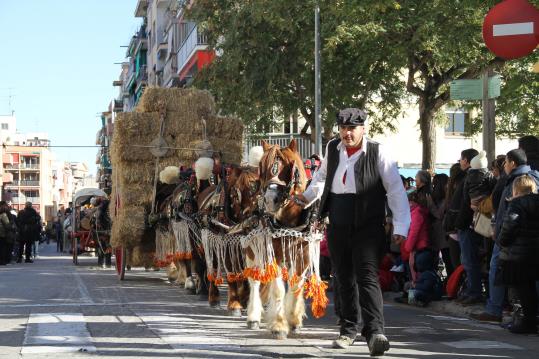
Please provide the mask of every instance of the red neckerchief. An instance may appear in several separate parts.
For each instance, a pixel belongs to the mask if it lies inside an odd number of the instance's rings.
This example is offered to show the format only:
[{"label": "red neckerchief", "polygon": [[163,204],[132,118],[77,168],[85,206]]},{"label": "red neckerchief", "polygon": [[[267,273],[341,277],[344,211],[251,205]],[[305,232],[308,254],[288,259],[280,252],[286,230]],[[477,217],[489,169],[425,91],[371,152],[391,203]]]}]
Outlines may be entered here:
[{"label": "red neckerchief", "polygon": [[[348,157],[350,157],[361,149],[361,147],[356,147],[352,148],[350,147],[346,147],[345,146]],[[346,176],[347,172],[345,172],[342,180],[344,185],[346,182]]]}]

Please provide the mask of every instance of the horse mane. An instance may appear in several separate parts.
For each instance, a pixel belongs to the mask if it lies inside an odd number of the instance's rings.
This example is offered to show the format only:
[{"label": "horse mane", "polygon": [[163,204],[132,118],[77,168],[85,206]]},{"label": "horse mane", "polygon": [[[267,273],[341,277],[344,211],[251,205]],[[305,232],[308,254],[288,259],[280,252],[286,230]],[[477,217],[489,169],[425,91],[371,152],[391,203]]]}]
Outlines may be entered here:
[{"label": "horse mane", "polygon": [[259,178],[258,174],[247,167],[244,167],[236,182],[236,186],[243,189],[244,188],[248,188],[251,182],[258,180]]},{"label": "horse mane", "polygon": [[268,179],[267,176],[267,173],[270,168],[274,162],[276,157],[277,157],[277,153],[279,150],[279,146],[277,145],[271,145],[271,146],[268,151],[264,153],[259,165],[260,173],[260,180],[263,186]]}]

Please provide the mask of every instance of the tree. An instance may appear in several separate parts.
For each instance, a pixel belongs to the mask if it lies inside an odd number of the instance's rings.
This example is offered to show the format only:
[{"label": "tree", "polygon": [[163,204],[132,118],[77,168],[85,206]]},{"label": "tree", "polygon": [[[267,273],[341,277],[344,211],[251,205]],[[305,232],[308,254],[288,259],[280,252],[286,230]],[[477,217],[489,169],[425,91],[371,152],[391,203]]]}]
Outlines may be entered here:
[{"label": "tree", "polygon": [[[321,1],[322,43],[322,97],[325,138],[332,136],[333,113],[341,107],[356,106],[370,109],[374,131],[386,128],[393,129],[404,96],[417,99],[419,110],[418,119],[423,147],[422,168],[428,169],[434,168],[436,158],[435,115],[450,102],[449,83],[456,79],[478,78],[484,71],[491,69],[501,71],[505,87],[499,100],[499,114],[518,121],[504,121],[500,127],[501,133],[524,130],[531,127],[537,129],[538,85],[533,74],[527,73],[526,60],[506,62],[490,53],[482,41],[482,25],[485,15],[497,1],[461,0],[450,1],[442,0],[371,0]],[[313,18],[314,0],[281,1],[271,0],[198,0],[192,10],[192,17],[208,31],[211,46],[223,54],[197,79],[197,83],[208,88],[214,93],[225,112],[238,115],[248,123],[270,122],[275,119],[299,111],[307,122],[301,133],[306,134],[309,128],[314,126],[314,95]]]},{"label": "tree", "polygon": [[512,136],[516,137],[521,135],[528,134],[539,135],[539,75],[530,71],[533,64],[539,62],[539,52],[537,52],[525,58],[515,61],[508,62],[506,66],[502,69],[501,74],[504,84],[500,96],[497,100],[496,114],[497,120],[497,133],[501,135]]},{"label": "tree", "polygon": [[[191,9],[190,15],[207,33],[210,46],[220,54],[213,63],[196,78],[196,85],[207,88],[214,94],[223,112],[236,115],[243,119],[247,125],[270,123],[298,112],[305,118],[306,124],[301,131],[305,136],[310,128],[314,128],[314,0],[283,1],[267,0],[238,1],[230,0],[197,0]],[[382,41],[378,25],[366,22],[349,27],[342,24],[346,16],[341,2],[323,1],[321,5],[322,21],[322,94],[324,137],[328,139],[333,136],[333,128],[336,111],[344,107],[376,107],[376,111],[371,111],[373,129],[394,128],[393,120],[400,111],[400,100],[403,90],[399,79],[394,77],[391,52]],[[368,56],[369,62],[362,58]],[[365,7],[360,11],[369,11]]]}]

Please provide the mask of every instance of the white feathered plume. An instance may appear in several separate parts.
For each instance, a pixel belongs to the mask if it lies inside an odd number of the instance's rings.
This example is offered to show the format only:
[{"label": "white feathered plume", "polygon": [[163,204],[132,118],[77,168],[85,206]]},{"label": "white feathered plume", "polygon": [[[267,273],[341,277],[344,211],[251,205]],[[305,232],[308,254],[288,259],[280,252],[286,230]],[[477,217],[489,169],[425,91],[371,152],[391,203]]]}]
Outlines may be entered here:
[{"label": "white feathered plume", "polygon": [[262,146],[255,146],[250,149],[249,154],[249,165],[254,167],[258,167],[261,159],[264,153]]},{"label": "white feathered plume", "polygon": [[214,165],[214,161],[212,158],[202,157],[195,162],[195,170],[196,176],[198,180],[206,180],[210,178],[212,174]]},{"label": "white feathered plume", "polygon": [[179,167],[173,166],[168,166],[159,173],[159,178],[160,182],[167,184],[175,184],[179,182],[180,178],[180,171]]}]

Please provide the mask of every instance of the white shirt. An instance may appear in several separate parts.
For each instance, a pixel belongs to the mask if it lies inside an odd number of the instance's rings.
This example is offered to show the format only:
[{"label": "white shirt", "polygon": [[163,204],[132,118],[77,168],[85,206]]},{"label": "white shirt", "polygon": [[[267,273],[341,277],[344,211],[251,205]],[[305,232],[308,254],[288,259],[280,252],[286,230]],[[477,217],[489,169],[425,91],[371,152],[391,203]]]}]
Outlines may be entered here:
[{"label": "white shirt", "polygon": [[[389,158],[382,145],[379,145],[378,159],[377,164],[382,183],[386,191],[387,195],[388,204],[393,214],[393,220],[394,234],[407,236],[411,221],[409,204],[405,190],[395,162]],[[356,193],[354,166],[361,154],[366,151],[366,144],[367,138],[364,136],[362,148],[351,156],[349,157],[345,147],[342,142],[338,144],[337,149],[339,152],[339,163],[334,176],[331,188],[331,193],[337,194]],[[321,197],[323,192],[327,173],[327,157],[323,159],[320,167],[313,177],[310,185],[303,194],[309,203]],[[346,172],[346,180],[343,184],[343,177]],[[326,145],[326,155],[328,150]]]}]

